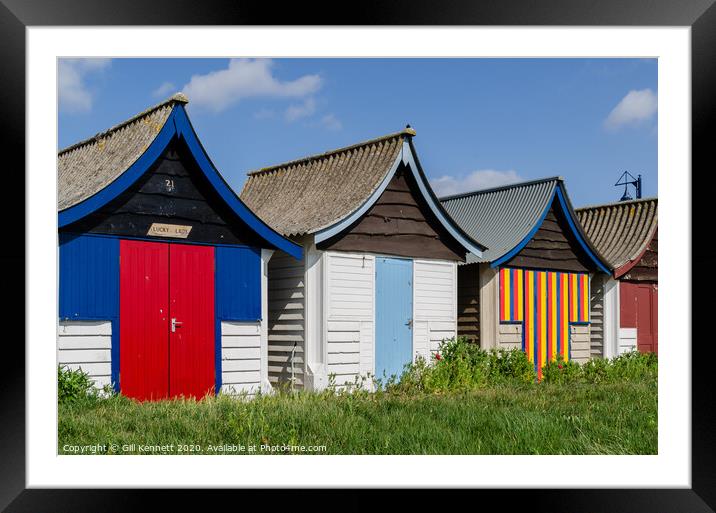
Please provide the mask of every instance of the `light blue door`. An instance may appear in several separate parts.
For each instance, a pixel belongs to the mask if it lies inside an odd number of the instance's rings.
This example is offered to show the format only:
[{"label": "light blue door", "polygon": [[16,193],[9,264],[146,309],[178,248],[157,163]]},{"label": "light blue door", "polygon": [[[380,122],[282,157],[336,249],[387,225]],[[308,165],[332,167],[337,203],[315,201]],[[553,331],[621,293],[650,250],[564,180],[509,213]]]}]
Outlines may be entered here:
[{"label": "light blue door", "polygon": [[412,362],[412,331],[413,303],[412,298],[413,260],[383,257],[376,257],[376,323],[375,364],[376,378],[384,380],[392,375],[401,376],[404,364]]}]

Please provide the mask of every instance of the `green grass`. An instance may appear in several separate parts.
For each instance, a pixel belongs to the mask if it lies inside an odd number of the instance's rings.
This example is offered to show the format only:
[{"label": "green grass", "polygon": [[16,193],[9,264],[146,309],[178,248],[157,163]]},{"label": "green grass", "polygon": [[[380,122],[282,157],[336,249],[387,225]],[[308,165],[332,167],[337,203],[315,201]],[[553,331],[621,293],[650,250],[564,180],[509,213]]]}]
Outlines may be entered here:
[{"label": "green grass", "polygon": [[[198,454],[213,454],[208,445],[237,445],[232,454],[247,454],[249,446],[256,446],[256,454],[277,454],[261,450],[261,445],[283,445],[326,446],[322,454],[657,454],[657,382],[655,377],[637,380],[595,383],[556,383],[495,385],[473,390],[436,393],[412,393],[390,392],[343,394],[279,394],[245,402],[227,397],[209,398],[199,402],[181,400],[140,403],[118,396],[102,399],[94,397],[59,404],[58,453],[65,454],[78,450],[69,447],[100,445],[98,452],[139,454],[139,444],[174,444],[163,453],[182,453],[180,445],[199,445]],[[135,444],[134,448],[121,449],[124,444]]]}]

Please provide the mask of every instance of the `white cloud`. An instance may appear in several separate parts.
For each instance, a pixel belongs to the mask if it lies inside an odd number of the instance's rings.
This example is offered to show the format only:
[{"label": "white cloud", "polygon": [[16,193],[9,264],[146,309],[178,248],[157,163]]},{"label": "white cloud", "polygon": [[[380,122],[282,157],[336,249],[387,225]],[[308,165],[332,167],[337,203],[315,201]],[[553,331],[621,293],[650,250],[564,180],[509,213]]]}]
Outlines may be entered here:
[{"label": "white cloud", "polygon": [[310,97],[305,99],[303,103],[290,105],[285,112],[285,118],[287,122],[292,122],[304,117],[308,117],[314,114],[316,107],[316,101]]},{"label": "white cloud", "polygon": [[254,113],[253,117],[258,120],[270,119],[275,117],[276,116],[276,112],[275,111],[270,109],[263,108],[258,111]]},{"label": "white cloud", "polygon": [[476,170],[464,176],[458,177],[446,175],[430,181],[431,185],[437,196],[444,196],[505,185],[518,182],[524,180],[513,170],[502,171],[489,169],[483,170]]},{"label": "white cloud", "polygon": [[334,114],[330,113],[322,117],[320,122],[322,126],[329,130],[333,131],[337,131],[342,129],[342,124],[340,120],[336,118]]},{"label": "white cloud", "polygon": [[175,92],[176,88],[175,84],[171,82],[163,82],[158,88],[153,91],[152,95],[155,97],[166,97]]},{"label": "white cloud", "polygon": [[604,122],[604,126],[608,129],[613,130],[625,125],[636,124],[652,118],[657,111],[657,94],[648,88],[641,90],[631,90],[627,94],[610,113]]},{"label": "white cloud", "polygon": [[282,81],[273,76],[271,68],[273,64],[271,60],[263,59],[231,59],[226,69],[211,72],[204,75],[193,75],[188,83],[184,86],[183,91],[188,97],[191,105],[205,107],[215,112],[219,112],[244,99],[255,97],[302,98],[314,93],[322,87],[322,78],[318,75],[305,75],[291,81]]},{"label": "white cloud", "polygon": [[60,59],[58,63],[58,86],[59,106],[60,110],[70,112],[90,112],[93,102],[93,95],[86,83],[87,74],[100,72],[110,66],[111,59],[101,58],[88,58],[86,59]]}]

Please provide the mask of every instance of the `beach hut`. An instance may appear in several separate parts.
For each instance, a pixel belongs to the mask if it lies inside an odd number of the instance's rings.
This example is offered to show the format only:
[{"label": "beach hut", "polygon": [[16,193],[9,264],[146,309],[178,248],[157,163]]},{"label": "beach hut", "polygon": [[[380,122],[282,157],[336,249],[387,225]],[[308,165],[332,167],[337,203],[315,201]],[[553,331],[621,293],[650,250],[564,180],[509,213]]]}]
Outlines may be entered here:
[{"label": "beach hut", "polygon": [[593,280],[592,310],[603,314],[603,338],[601,345],[595,344],[595,349],[606,357],[612,357],[636,349],[642,352],[658,352],[658,226],[657,222],[658,204],[657,197],[580,208],[575,211],[587,236],[609,263],[612,273]]},{"label": "beach hut", "polygon": [[522,348],[539,374],[546,361],[559,359],[583,362],[590,358],[590,275],[610,272],[604,259],[585,236],[573,210],[562,178],[554,177],[440,198],[443,206],[453,219],[469,234],[479,239],[488,249],[481,255],[468,255],[467,263],[458,267],[458,333],[470,338],[485,348]]},{"label": "beach hut", "polygon": [[242,200],[275,230],[303,245],[307,256],[302,264],[280,253],[269,262],[269,375],[273,382],[284,382],[297,388],[322,389],[331,381],[338,387],[372,375],[382,380],[401,373],[403,366],[419,356],[429,360],[442,340],[456,336],[457,263],[464,261],[468,252],[481,255],[484,247],[463,232],[446,214],[431,189],[418,160],[413,142],[414,130],[410,129],[314,156],[310,156],[250,173],[241,193]]},{"label": "beach hut", "polygon": [[87,372],[99,387],[109,384],[125,395],[142,400],[181,396],[198,397],[218,391],[255,393],[269,390],[267,359],[266,308],[267,264],[273,251],[279,250],[297,261],[302,257],[302,248],[275,232],[252,213],[226,183],[208,157],[192,127],[184,107],[188,100],[181,93],[91,138],[64,149],[58,153],[59,317],[57,355],[59,364]]}]

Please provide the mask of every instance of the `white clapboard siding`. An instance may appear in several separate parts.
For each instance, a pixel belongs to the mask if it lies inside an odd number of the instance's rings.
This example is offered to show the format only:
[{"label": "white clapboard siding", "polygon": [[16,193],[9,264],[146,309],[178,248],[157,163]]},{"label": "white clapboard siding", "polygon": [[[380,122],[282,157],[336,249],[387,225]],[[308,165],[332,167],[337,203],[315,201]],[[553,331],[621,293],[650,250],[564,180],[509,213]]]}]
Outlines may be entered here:
[{"label": "white clapboard siding", "polygon": [[373,317],[374,287],[374,257],[370,255],[328,252],[325,254],[326,270],[326,293],[328,320],[333,321],[353,320],[358,321],[372,321]]},{"label": "white clapboard siding", "polygon": [[326,350],[327,354],[326,371],[328,376],[333,376],[333,382],[338,386],[350,383],[373,374],[374,370],[373,354],[374,310],[374,290],[375,276],[373,256],[360,254],[325,252],[326,302],[327,319],[326,324]]},{"label": "white clapboard siding", "polygon": [[457,263],[451,262],[424,260],[414,260],[414,324],[413,339],[414,355],[420,355],[428,361],[432,361],[434,354],[439,351],[440,344],[445,340],[456,337],[457,319]]},{"label": "white clapboard siding", "polygon": [[578,363],[585,363],[589,360],[591,355],[590,348],[590,332],[589,325],[570,325],[570,359]]},{"label": "white clapboard siding", "polygon": [[429,333],[429,346],[431,355],[438,352],[443,341],[454,338],[456,335],[456,322],[428,321]]},{"label": "white clapboard siding", "polygon": [[619,355],[633,351],[637,349],[637,328],[619,328],[618,353]]},{"label": "white clapboard siding", "polygon": [[98,389],[111,383],[111,341],[112,327],[110,321],[61,321],[58,326],[57,359],[58,365],[74,370],[80,369],[88,374]]},{"label": "white clapboard siding", "polygon": [[522,331],[523,327],[522,324],[510,324],[498,323],[498,348],[507,350],[514,349],[522,349]]},{"label": "white clapboard siding", "polygon": [[415,321],[413,324],[413,337],[414,361],[419,356],[429,362],[431,357],[428,321]]},{"label": "white clapboard siding", "polygon": [[456,285],[456,263],[439,261],[423,260],[414,260],[414,320],[436,320],[452,322],[456,322],[456,296],[457,292]]},{"label": "white clapboard siding", "polygon": [[261,389],[261,349],[260,322],[242,322],[222,321],[221,326],[222,385],[222,393],[229,394],[243,392],[254,394]]},{"label": "white clapboard siding", "polygon": [[295,388],[303,388],[305,339],[305,273],[304,262],[299,261],[280,251],[276,251],[268,262],[268,372],[269,380],[272,384],[289,383],[293,374]]}]

